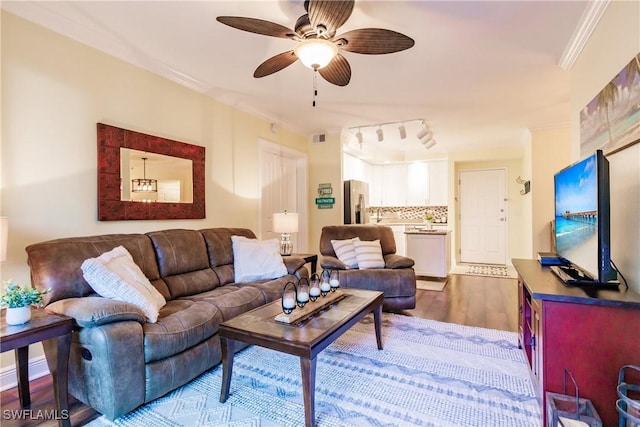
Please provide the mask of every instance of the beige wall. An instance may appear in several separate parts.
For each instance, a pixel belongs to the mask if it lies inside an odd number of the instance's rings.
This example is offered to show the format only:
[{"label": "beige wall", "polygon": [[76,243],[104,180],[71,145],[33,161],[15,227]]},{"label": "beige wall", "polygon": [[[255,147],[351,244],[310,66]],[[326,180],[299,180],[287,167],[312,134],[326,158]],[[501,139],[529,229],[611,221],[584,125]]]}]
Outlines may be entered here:
[{"label": "beige wall", "polygon": [[[32,243],[59,237],[127,232],[143,232],[167,228],[198,228],[214,226],[234,226],[258,229],[258,139],[265,139],[307,153],[309,145],[307,138],[281,128],[273,134],[268,122],[218,102],[184,87],[42,28],[2,11],[2,214],[9,217],[8,257],[0,274],[3,280],[10,278],[19,283],[30,283],[24,248]],[[96,125],[97,121],[206,147],[206,220],[97,222],[96,157]],[[13,364],[12,354],[2,354],[1,367]]]},{"label": "beige wall", "polygon": [[571,148],[570,129],[566,128],[533,131],[531,145],[532,167],[531,175],[532,189],[532,226],[531,230],[532,240],[532,251],[529,257],[536,257],[538,252],[547,252],[551,250],[551,233],[550,222],[554,217],[554,183],[553,178],[555,173],[572,163],[570,154]]},{"label": "beige wall", "polygon": [[[631,59],[640,52],[640,1],[612,1],[570,72],[572,85],[571,98],[571,157],[575,161],[587,155],[580,153],[580,136],[579,113],[614,76],[618,74]],[[623,273],[632,288],[640,293],[640,143],[632,147],[608,157],[610,164],[611,194],[611,257]]]},{"label": "beige wall", "polygon": [[[319,253],[319,242],[323,225],[343,224],[343,191],[342,168],[342,146],[339,134],[327,134],[326,142],[312,144],[309,148],[309,218],[309,250],[314,253]],[[336,203],[331,209],[318,209],[315,202],[318,186],[322,183],[331,183]]]}]

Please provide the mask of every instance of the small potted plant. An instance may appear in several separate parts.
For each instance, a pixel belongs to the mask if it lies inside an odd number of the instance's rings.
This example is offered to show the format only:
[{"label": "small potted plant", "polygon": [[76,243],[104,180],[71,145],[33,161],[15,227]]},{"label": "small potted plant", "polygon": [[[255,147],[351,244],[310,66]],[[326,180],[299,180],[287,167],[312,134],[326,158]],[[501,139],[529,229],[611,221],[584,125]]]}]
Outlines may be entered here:
[{"label": "small potted plant", "polygon": [[431,229],[433,219],[434,219],[433,213],[431,210],[427,210],[425,213],[424,219],[428,229]]},{"label": "small potted plant", "polygon": [[50,288],[42,291],[31,287],[22,287],[8,279],[4,284],[4,291],[0,296],[0,307],[7,307],[6,314],[6,322],[10,325],[17,325],[25,323],[29,321],[31,317],[31,313],[30,309],[32,305],[43,307],[43,295],[50,293]]}]

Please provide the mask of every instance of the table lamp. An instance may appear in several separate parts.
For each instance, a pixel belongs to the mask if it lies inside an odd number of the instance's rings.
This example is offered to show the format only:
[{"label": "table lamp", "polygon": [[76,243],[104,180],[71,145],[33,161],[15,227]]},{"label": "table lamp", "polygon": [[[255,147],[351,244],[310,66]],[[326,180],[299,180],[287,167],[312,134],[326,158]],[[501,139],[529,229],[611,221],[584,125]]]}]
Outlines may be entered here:
[{"label": "table lamp", "polygon": [[290,233],[298,232],[298,213],[290,213],[285,210],[284,213],[273,213],[273,231],[277,233],[281,233],[280,250],[280,254],[283,256],[291,255],[294,246],[290,240]]}]

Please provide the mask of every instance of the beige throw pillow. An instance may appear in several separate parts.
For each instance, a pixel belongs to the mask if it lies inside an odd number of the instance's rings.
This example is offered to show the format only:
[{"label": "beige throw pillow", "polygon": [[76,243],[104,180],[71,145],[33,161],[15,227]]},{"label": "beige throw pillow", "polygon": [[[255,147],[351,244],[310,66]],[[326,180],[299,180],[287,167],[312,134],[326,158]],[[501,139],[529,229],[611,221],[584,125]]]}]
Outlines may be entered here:
[{"label": "beige throw pillow", "polygon": [[358,265],[360,269],[368,269],[385,268],[385,262],[382,253],[381,245],[379,240],[369,241],[358,241],[360,240],[354,242],[355,249]]},{"label": "beige throw pillow", "polygon": [[287,274],[287,270],[279,251],[279,240],[273,239],[263,241],[255,239],[250,239],[243,236],[231,236],[233,249],[235,282],[240,283],[258,280],[281,278]]},{"label": "beige throw pillow", "polygon": [[350,269],[355,269],[359,268],[358,261],[356,257],[354,242],[359,241],[359,237],[355,237],[351,239],[339,240],[331,240],[331,243],[338,259],[343,263]]},{"label": "beige throw pillow", "polygon": [[134,261],[130,253],[123,246],[119,246],[95,258],[90,258],[84,261],[81,267],[85,279],[92,288],[102,297],[130,303],[140,308],[144,313],[148,322],[153,323],[157,321],[159,311],[166,303],[165,299],[153,286]]}]

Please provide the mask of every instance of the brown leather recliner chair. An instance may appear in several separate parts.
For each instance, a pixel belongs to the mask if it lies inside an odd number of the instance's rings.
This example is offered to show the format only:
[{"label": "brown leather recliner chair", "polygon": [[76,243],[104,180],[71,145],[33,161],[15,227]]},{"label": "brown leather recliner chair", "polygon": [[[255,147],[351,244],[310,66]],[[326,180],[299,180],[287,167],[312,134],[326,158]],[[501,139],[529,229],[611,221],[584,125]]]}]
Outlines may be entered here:
[{"label": "brown leather recliner chair", "polygon": [[[339,225],[323,227],[320,239],[321,268],[326,269],[339,269],[340,287],[382,291],[384,295],[383,311],[397,311],[415,308],[416,298],[416,277],[413,269],[414,261],[410,258],[397,255],[395,241],[392,229],[386,226],[372,225]],[[355,236],[364,241],[380,240],[385,267],[380,269],[348,269],[346,265],[338,259],[332,245],[331,240],[341,240],[354,238]]]}]

